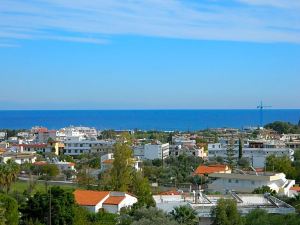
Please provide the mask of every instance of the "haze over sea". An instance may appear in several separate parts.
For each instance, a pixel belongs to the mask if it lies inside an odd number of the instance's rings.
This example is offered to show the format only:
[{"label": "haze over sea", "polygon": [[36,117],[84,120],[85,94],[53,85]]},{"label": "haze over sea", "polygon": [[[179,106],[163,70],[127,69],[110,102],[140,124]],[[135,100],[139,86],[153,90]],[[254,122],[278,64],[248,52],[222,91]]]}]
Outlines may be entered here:
[{"label": "haze over sea", "polygon": [[[27,128],[34,126],[44,126],[53,129],[58,129],[67,126],[74,125],[91,126],[100,129],[126,129],[161,130],[167,131],[176,130],[184,131],[191,130],[197,130],[209,128],[229,127],[238,128],[242,128],[246,126],[258,126],[260,117],[259,110],[4,110],[0,112],[0,128],[8,128],[12,129]],[[264,124],[276,121],[284,121],[296,124],[300,118],[300,109],[270,109],[264,111],[263,115],[264,119]]]}]

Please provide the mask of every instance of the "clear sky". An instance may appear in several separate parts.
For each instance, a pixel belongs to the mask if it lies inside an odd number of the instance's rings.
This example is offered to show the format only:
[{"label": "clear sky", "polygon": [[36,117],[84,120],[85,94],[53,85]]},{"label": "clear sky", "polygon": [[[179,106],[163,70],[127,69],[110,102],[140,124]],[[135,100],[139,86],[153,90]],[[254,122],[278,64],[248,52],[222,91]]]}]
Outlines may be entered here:
[{"label": "clear sky", "polygon": [[141,1],[113,0],[0,0],[0,109],[174,109],[255,108],[260,100],[276,108],[300,108],[300,0],[145,0]]}]

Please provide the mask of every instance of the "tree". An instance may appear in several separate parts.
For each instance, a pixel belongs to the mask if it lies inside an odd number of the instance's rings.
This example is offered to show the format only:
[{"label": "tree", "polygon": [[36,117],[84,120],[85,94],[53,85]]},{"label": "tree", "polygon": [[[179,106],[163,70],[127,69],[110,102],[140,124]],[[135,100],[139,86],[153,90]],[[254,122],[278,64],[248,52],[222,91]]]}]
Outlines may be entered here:
[{"label": "tree", "polygon": [[227,146],[227,150],[226,153],[227,157],[226,160],[228,164],[231,167],[229,168],[234,168],[236,164],[235,160],[234,145],[233,140],[230,140]]},{"label": "tree", "polygon": [[182,205],[184,206],[175,207],[173,211],[169,214],[180,224],[185,225],[196,225],[199,223],[199,219],[197,215],[197,213],[194,209],[187,205]]},{"label": "tree", "polygon": [[5,214],[5,210],[1,205],[0,208],[0,225],[5,225],[6,223]]},{"label": "tree", "polygon": [[112,189],[115,191],[122,191],[124,192],[129,191],[128,190],[132,177],[131,173],[133,169],[132,166],[132,151],[130,147],[127,144],[123,143],[116,143],[114,149],[114,157],[113,166],[111,170],[111,179]]},{"label": "tree", "polygon": [[17,178],[20,169],[18,164],[11,160],[8,160],[6,163],[0,164],[0,186],[1,190],[4,190],[6,187],[6,189],[7,194],[10,190],[11,185]]},{"label": "tree", "polygon": [[217,206],[214,208],[213,208],[211,213],[213,218],[213,225],[242,225],[243,223],[242,219],[237,209],[237,205],[235,201],[230,199],[220,199],[219,201],[218,199]]},{"label": "tree", "polygon": [[151,188],[147,178],[143,177],[142,173],[140,172],[134,172],[133,175],[131,191],[133,194],[137,196],[138,200],[138,202],[136,203],[139,207],[143,206],[148,207],[152,206],[153,207],[155,206],[155,202],[152,196]]},{"label": "tree", "polygon": [[151,225],[155,224],[168,225],[178,225],[178,223],[170,218],[168,215],[161,210],[153,207],[147,208],[143,207],[138,209],[137,209],[126,214],[121,215],[120,220],[120,225],[129,225],[127,224],[136,225]]},{"label": "tree", "polygon": [[269,217],[267,211],[266,211],[262,209],[255,209],[246,215],[245,220],[245,225],[271,225],[270,222]]},{"label": "tree", "polygon": [[276,193],[277,192],[273,190],[268,186],[261,186],[263,187],[259,187],[253,190],[255,191],[251,192],[254,194],[261,194],[270,193],[271,195],[275,195]]},{"label": "tree", "polygon": [[[29,198],[25,207],[21,209],[23,216],[23,220],[38,220],[47,225],[51,217],[52,225],[69,224],[73,224],[74,218],[74,209],[75,205],[73,193],[64,190],[59,187],[52,187],[45,193],[37,192],[34,196]],[[51,208],[49,207],[51,202]]]},{"label": "tree", "polygon": [[241,159],[243,155],[243,141],[240,137],[239,140],[239,153],[238,158]]},{"label": "tree", "polygon": [[291,161],[288,156],[286,156],[276,157],[275,155],[271,155],[266,158],[266,169],[269,171],[281,172],[286,174],[287,178],[294,179],[295,179],[297,175],[297,171],[296,170],[293,166]]},{"label": "tree", "polygon": [[42,168],[42,172],[45,176],[46,174],[46,177],[51,178],[57,176],[59,174],[59,170],[57,166],[54,164],[45,164],[47,165],[43,165]]},{"label": "tree", "polygon": [[18,205],[16,200],[6,194],[0,194],[0,205],[2,209],[2,214],[4,214],[4,220],[1,221],[5,221],[5,224],[14,225],[18,225],[19,223],[19,218]]},{"label": "tree", "polygon": [[238,165],[242,167],[243,168],[248,168],[250,165],[250,163],[248,159],[246,158],[240,158],[238,161]]},{"label": "tree", "polygon": [[281,134],[286,133],[300,133],[300,127],[296,125],[289,123],[290,122],[275,121],[275,122],[265,125],[265,128],[273,129],[274,130]]},{"label": "tree", "polygon": [[80,186],[83,186],[87,188],[88,189],[90,189],[92,185],[94,185],[96,184],[96,180],[95,179],[90,173],[90,168],[85,166],[85,167],[80,170],[76,176],[77,182]]}]

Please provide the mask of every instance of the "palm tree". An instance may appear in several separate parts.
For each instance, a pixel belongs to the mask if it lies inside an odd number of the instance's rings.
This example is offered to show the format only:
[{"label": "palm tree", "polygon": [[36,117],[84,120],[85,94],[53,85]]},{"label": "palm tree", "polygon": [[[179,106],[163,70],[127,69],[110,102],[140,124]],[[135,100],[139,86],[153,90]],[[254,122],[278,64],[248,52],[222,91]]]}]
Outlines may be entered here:
[{"label": "palm tree", "polygon": [[6,188],[6,192],[8,193],[10,189],[12,183],[16,180],[19,173],[19,165],[13,161],[11,160],[9,160],[5,163],[7,164],[1,164],[0,167],[0,186],[2,190]]},{"label": "palm tree", "polygon": [[20,166],[15,162],[11,160],[8,160],[7,165],[9,168],[9,173],[10,171],[9,175],[10,179],[8,180],[10,181],[7,185],[7,192],[9,192],[11,185],[11,184],[17,180],[19,172],[20,172]]},{"label": "palm tree", "polygon": [[179,224],[184,225],[196,225],[199,223],[199,219],[197,215],[197,213],[194,209],[187,205],[182,205],[184,206],[175,207],[173,211],[170,214]]}]

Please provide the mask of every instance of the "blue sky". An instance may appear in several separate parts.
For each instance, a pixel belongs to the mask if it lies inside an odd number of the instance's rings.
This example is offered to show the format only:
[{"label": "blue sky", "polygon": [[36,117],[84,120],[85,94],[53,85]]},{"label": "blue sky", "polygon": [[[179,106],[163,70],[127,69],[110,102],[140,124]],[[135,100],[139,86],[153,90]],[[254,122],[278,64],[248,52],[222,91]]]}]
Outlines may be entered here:
[{"label": "blue sky", "polygon": [[276,108],[300,108],[300,2],[293,0],[209,0],[198,1],[152,0],[139,1],[91,0],[42,0],[38,1],[2,0],[0,6],[0,76],[1,80],[0,97],[0,109],[158,109],[247,108],[254,108],[260,100]]}]

